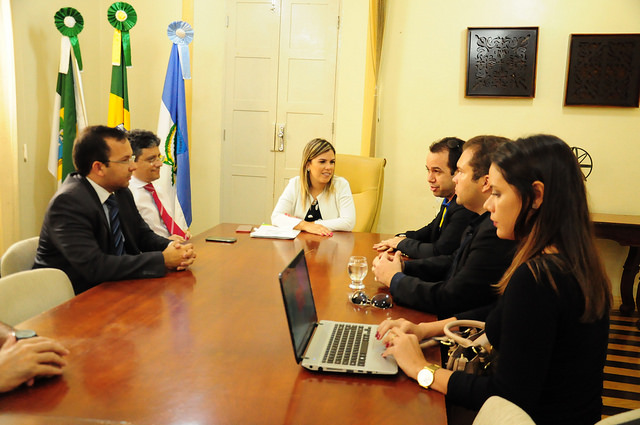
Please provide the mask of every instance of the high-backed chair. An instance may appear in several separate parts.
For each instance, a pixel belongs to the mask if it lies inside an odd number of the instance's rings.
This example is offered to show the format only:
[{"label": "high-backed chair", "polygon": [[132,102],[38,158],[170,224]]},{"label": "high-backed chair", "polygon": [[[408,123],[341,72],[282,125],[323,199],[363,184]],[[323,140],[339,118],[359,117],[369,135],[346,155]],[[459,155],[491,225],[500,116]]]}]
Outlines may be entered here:
[{"label": "high-backed chair", "polygon": [[535,423],[525,411],[515,404],[499,396],[493,396],[488,398],[482,406],[473,422],[473,425],[535,425]]},{"label": "high-backed chair", "polygon": [[0,260],[0,276],[5,277],[14,273],[26,270],[30,270],[33,266],[39,241],[39,237],[37,236],[16,242],[9,247]]},{"label": "high-backed chair", "polygon": [[5,277],[0,278],[0,321],[12,326],[54,307],[70,299],[75,295],[70,280],[64,272],[58,269],[48,268],[44,268],[17,272]]},{"label": "high-backed chair", "polygon": [[636,409],[613,415],[601,420],[594,425],[640,425],[640,409]]},{"label": "high-backed chair", "polygon": [[382,201],[384,177],[384,167],[386,164],[386,159],[344,154],[336,154],[336,161],[335,174],[348,180],[354,200],[356,212],[356,223],[353,231],[358,232],[368,232],[375,231],[377,226]]}]

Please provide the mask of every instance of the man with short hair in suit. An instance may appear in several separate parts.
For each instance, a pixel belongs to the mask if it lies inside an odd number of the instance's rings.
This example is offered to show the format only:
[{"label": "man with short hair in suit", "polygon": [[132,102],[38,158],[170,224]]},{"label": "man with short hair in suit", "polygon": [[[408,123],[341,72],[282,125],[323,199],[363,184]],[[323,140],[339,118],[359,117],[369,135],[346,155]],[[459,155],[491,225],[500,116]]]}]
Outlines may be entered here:
[{"label": "man with short hair in suit", "polygon": [[186,223],[181,209],[176,208],[173,217],[167,208],[173,201],[157,190],[153,183],[160,178],[160,172],[164,158],[159,150],[160,140],[153,132],[140,129],[135,129],[129,132],[128,137],[135,159],[136,167],[133,171],[129,186],[139,212],[142,217],[152,230],[157,234],[172,240],[182,241],[189,239],[191,235],[186,227]]},{"label": "man with short hair in suit", "polygon": [[434,196],[443,198],[439,212],[429,224],[418,230],[405,232],[394,237],[375,244],[373,248],[381,252],[391,249],[397,249],[410,258],[427,258],[435,256],[452,254],[459,247],[462,233],[469,223],[477,214],[457,203],[453,179],[458,161],[463,149],[464,141],[455,137],[446,137],[430,145],[426,160],[427,181],[430,189]]},{"label": "man with short hair in suit", "polygon": [[173,241],[155,234],[144,221],[139,214],[128,186],[132,172],[136,167],[126,133],[118,129],[104,126],[92,126],[84,129],[75,141],[73,149],[73,161],[77,171],[68,176],[50,202],[42,226],[34,268],[52,267],[62,270],[70,277],[76,295],[104,281],[158,277],[165,276],[167,269],[184,270],[190,266],[196,257],[192,245]]},{"label": "man with short hair in suit", "polygon": [[502,144],[508,142],[506,138],[494,136],[477,136],[465,143],[462,155],[458,161],[454,180],[458,203],[478,214],[464,231],[460,247],[453,255],[440,256],[417,260],[402,261],[399,251],[394,254],[384,253],[374,260],[374,272],[377,280],[389,287],[394,300],[399,304],[442,317],[451,317],[458,313],[492,304],[497,298],[497,292],[493,286],[501,277],[513,258],[516,246],[514,241],[499,239],[489,213],[483,205],[492,193],[488,180],[488,173],[491,162],[490,155]]}]

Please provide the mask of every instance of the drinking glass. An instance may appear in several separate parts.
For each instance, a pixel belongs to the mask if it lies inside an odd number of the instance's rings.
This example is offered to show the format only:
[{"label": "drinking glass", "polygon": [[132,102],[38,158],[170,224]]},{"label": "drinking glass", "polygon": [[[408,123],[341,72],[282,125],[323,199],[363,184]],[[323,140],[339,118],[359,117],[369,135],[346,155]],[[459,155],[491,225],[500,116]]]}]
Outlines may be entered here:
[{"label": "drinking glass", "polygon": [[348,264],[348,271],[351,281],[349,287],[352,289],[364,289],[365,285],[363,284],[363,280],[367,274],[368,270],[368,265],[366,257],[362,256],[350,256]]}]

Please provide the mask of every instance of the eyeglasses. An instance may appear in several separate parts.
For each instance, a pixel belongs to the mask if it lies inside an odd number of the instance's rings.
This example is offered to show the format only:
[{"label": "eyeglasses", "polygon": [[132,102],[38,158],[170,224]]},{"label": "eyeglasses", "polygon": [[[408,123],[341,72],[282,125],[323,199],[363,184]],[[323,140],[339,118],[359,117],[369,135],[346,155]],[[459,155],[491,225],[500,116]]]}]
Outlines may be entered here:
[{"label": "eyeglasses", "polygon": [[351,302],[356,305],[364,305],[362,306],[370,305],[374,307],[384,309],[391,308],[393,305],[391,295],[382,293],[377,294],[370,298],[362,291],[355,291],[349,297]]},{"label": "eyeglasses", "polygon": [[162,155],[159,155],[154,157],[145,159],[142,161],[148,162],[146,163],[153,164],[157,162],[158,161],[163,163],[166,158],[166,157]]},{"label": "eyeglasses", "polygon": [[137,156],[133,155],[126,160],[108,160],[104,161],[105,164],[111,162],[111,163],[115,163],[129,165],[134,162],[135,162]]}]

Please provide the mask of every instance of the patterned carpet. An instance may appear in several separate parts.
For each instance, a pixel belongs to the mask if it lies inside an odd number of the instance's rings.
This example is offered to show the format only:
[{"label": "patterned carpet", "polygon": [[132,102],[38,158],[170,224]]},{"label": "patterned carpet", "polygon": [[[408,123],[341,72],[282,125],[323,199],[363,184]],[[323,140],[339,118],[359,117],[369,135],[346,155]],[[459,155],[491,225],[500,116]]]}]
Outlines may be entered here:
[{"label": "patterned carpet", "polygon": [[[640,408],[640,330],[636,327],[636,323],[640,317],[637,312],[633,317],[622,316],[615,310],[611,315],[609,344],[604,372],[603,397],[603,417],[609,416],[629,410]],[[619,305],[619,302],[613,304]]]}]

